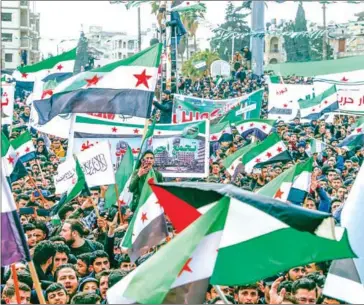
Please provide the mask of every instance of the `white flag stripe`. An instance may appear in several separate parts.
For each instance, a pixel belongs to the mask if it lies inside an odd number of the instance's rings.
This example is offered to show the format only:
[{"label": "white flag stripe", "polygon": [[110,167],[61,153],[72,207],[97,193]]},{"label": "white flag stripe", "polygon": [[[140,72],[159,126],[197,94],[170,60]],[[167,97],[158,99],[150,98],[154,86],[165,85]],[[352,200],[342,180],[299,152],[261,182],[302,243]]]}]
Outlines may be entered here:
[{"label": "white flag stripe", "polygon": [[[229,209],[220,245],[220,248],[231,246],[269,233],[278,230],[288,228],[289,226],[268,214],[257,209],[234,198],[231,197]],[[259,219],[260,224],[257,223],[257,219]]]},{"label": "white flag stripe", "polygon": [[19,157],[23,156],[32,152],[35,152],[35,149],[32,141],[28,141],[20,146],[16,149],[16,153],[18,153],[18,157]]},{"label": "white flag stripe", "polygon": [[75,171],[76,163],[74,159],[75,158],[70,158],[60,164],[57,169],[57,173],[54,177],[54,181],[56,189],[56,194],[61,194],[68,191],[72,186],[72,180],[77,177],[76,176],[76,169]]},{"label": "white flag stripe", "polygon": [[[255,128],[253,129],[258,129],[266,134],[269,134],[272,128],[272,126],[266,123],[256,122],[247,122],[237,125],[236,126],[237,131],[240,133],[242,133],[246,131]],[[254,124],[253,126],[251,125]]]},{"label": "white flag stripe", "polygon": [[307,192],[311,181],[311,177],[312,173],[305,171],[296,176],[292,186],[294,188],[302,190]]},{"label": "white flag stripe", "polygon": [[274,198],[283,202],[287,202],[288,197],[291,189],[292,187],[292,183],[290,182],[283,182],[281,185],[279,190],[283,193],[281,197],[282,198],[276,197],[274,197]]},{"label": "white flag stripe", "polygon": [[337,102],[337,93],[335,93],[324,99],[318,104],[314,106],[306,108],[301,109],[301,117],[303,118],[315,113],[319,113],[323,111],[326,108]]}]

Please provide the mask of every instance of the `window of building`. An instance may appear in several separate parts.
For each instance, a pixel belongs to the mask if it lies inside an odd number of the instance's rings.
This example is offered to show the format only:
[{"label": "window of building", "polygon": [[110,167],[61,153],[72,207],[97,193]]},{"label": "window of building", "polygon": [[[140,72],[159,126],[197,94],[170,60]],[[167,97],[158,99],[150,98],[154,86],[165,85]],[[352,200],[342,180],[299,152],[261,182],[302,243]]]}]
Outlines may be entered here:
[{"label": "window of building", "polygon": [[122,40],[119,40],[118,43],[118,48],[120,49],[122,45]]},{"label": "window of building", "polygon": [[120,51],[118,54],[118,59],[121,59],[122,57],[122,53]]},{"label": "window of building", "polygon": [[5,62],[9,62],[9,63],[13,61],[13,54],[9,53],[5,53]]},{"label": "window of building", "polygon": [[1,21],[11,22],[12,20],[12,13],[4,12],[2,12],[1,15]]},{"label": "window of building", "polygon": [[129,39],[128,44],[128,49],[130,50],[134,49],[134,41],[130,41]]},{"label": "window of building", "polygon": [[124,40],[123,45],[124,50],[126,47],[126,42]]},{"label": "window of building", "polygon": [[13,38],[12,36],[14,36],[10,33],[3,33],[2,36],[2,41],[7,42],[12,42]]}]

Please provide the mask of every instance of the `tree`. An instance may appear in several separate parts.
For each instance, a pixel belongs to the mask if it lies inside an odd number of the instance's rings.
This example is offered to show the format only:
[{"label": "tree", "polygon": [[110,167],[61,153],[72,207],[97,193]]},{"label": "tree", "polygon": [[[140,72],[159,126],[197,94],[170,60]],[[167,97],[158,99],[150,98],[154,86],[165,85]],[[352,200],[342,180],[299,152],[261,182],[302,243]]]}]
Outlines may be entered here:
[{"label": "tree", "polygon": [[225,60],[229,60],[230,55],[232,52],[232,41],[234,38],[234,51],[240,51],[246,46],[250,46],[250,36],[245,34],[250,34],[250,29],[245,19],[250,13],[241,12],[247,9],[244,7],[235,8],[235,7],[231,1],[228,2],[225,13],[225,22],[218,27],[218,28],[214,30],[214,37],[210,40],[211,48],[217,52],[221,58]]},{"label": "tree", "polygon": [[[308,61],[310,60],[310,56],[309,49],[310,49],[309,42],[309,38],[305,36],[298,36],[300,37],[295,37],[294,42],[295,40],[296,56],[296,61]],[[295,32],[307,32],[307,22],[305,16],[305,12],[303,7],[302,2],[301,2],[298,7],[295,20]]]},{"label": "tree", "polygon": [[84,70],[89,63],[88,45],[88,41],[86,37],[82,31],[78,42],[77,49],[76,58],[74,68],[74,74],[76,74],[82,71],[82,67]]},{"label": "tree", "polygon": [[[216,60],[220,59],[219,55],[215,52],[212,52],[208,50],[197,52],[192,56],[192,57],[183,64],[182,69],[182,74],[185,76],[191,77],[193,79],[199,78],[203,77],[206,73],[206,70],[208,74],[209,73],[211,64]],[[199,70],[195,68],[195,64],[200,61],[206,61],[207,68],[203,71]]]}]

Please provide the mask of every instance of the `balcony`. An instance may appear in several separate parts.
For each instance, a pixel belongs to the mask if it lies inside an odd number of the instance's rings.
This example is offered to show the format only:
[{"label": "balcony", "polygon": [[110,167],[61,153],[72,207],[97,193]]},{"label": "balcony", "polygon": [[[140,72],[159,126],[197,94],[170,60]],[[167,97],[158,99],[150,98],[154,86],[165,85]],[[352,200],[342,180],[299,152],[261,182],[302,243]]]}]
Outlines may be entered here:
[{"label": "balcony", "polygon": [[280,52],[278,48],[273,48],[272,50],[271,48],[269,52],[272,53],[279,53]]}]

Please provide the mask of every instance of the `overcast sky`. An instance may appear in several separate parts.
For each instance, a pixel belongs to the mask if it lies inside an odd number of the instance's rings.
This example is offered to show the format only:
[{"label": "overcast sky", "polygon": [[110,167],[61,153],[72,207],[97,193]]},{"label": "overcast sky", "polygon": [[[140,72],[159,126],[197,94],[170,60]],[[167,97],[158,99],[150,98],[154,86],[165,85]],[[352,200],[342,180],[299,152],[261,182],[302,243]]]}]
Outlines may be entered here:
[{"label": "overcast sky", "polygon": [[[109,1],[35,1],[35,10],[41,14],[40,21],[41,50],[45,55],[49,52],[56,53],[57,43],[63,39],[78,39],[82,24],[85,31],[91,25],[102,26],[105,31],[122,31],[132,35],[137,35],[137,9],[126,10],[125,5],[121,4],[110,4]],[[351,4],[340,2],[342,3],[333,3],[328,5],[327,14],[327,21],[334,21],[337,23],[347,22],[349,20],[356,20],[354,14],[364,10],[364,3],[358,4]],[[281,4],[271,1],[266,1],[268,5],[265,15],[265,22],[269,21],[273,18],[290,20],[295,18],[298,3],[291,1],[287,1]],[[228,1],[204,1],[207,5],[206,23],[212,26],[222,23],[224,20],[224,13],[226,5]],[[322,24],[322,5],[316,1],[304,3],[306,18],[310,21]],[[142,25],[142,29],[148,28],[152,22],[156,22],[155,16],[151,14],[150,4],[143,4],[141,13]],[[206,38],[211,36],[211,31],[206,27],[201,27],[198,31],[198,37]],[[205,41],[204,46],[209,42]]]}]

